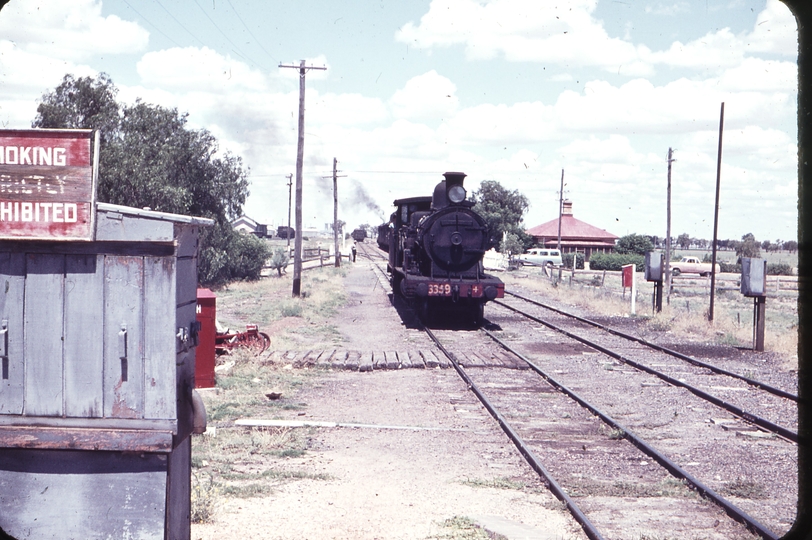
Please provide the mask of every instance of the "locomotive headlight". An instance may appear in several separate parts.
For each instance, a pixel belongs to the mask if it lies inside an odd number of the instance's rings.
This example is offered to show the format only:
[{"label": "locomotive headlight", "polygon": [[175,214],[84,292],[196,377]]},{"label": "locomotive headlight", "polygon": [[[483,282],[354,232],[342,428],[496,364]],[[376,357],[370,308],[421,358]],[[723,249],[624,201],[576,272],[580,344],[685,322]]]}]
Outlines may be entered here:
[{"label": "locomotive headlight", "polygon": [[450,201],[454,203],[459,203],[465,200],[466,196],[466,191],[461,185],[457,184],[450,187],[448,191],[448,196]]}]

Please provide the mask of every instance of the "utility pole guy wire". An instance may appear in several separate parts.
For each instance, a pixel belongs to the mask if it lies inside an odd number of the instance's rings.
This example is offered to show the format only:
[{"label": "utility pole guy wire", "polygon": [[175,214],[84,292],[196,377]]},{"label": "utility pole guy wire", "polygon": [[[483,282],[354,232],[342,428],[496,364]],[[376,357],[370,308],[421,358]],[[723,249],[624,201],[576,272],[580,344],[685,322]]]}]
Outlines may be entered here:
[{"label": "utility pole guy wire", "polygon": [[298,140],[296,171],[296,204],[295,215],[296,229],[294,247],[294,267],[292,295],[299,298],[301,291],[302,251],[302,178],[304,135],[304,112],[305,90],[305,77],[306,71],[311,69],[326,70],[326,67],[305,66],[305,60],[301,60],[299,66],[279,64],[279,68],[290,68],[299,69],[300,82],[299,97]]}]

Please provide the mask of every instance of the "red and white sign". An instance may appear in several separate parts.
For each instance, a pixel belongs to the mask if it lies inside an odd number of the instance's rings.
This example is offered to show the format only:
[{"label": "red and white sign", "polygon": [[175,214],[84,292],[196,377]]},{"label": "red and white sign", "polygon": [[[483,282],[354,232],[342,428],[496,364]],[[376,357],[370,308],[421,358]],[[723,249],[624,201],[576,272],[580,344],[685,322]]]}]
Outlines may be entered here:
[{"label": "red and white sign", "polygon": [[91,160],[91,144],[92,130],[33,130],[0,130],[0,239],[61,240],[92,240],[95,204],[95,177]]}]

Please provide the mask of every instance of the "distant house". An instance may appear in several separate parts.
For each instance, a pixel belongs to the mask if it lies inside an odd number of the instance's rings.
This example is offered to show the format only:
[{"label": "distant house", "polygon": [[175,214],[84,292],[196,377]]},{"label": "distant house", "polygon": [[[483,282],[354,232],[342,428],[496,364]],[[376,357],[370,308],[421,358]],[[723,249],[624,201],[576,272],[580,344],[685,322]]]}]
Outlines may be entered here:
[{"label": "distant house", "polygon": [[[584,258],[587,262],[593,253],[612,252],[616,241],[620,237],[573,217],[572,201],[564,200],[563,205],[560,230],[561,234],[561,249],[563,253],[575,252],[584,253]],[[550,248],[557,248],[559,233],[559,218],[550,221],[526,230],[527,234],[532,235],[539,245]]]},{"label": "distant house", "polygon": [[247,216],[243,215],[238,218],[232,223],[232,227],[239,232],[246,234],[253,234],[261,238],[267,236],[267,225],[263,224],[260,224]]}]

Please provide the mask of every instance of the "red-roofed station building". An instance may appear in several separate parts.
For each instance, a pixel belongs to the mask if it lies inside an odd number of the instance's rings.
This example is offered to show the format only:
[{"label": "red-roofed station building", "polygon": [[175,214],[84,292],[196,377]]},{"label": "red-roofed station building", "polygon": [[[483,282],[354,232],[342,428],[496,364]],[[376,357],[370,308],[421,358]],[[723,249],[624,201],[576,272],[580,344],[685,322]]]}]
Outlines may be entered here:
[{"label": "red-roofed station building", "polygon": [[[561,219],[561,249],[562,253],[576,252],[583,253],[585,261],[589,261],[591,254],[609,252],[613,250],[616,241],[619,237],[575,218],[573,214],[571,201],[565,200],[563,204]],[[532,235],[541,247],[556,248],[558,243],[559,227],[559,221],[557,218],[527,230],[527,234]]]}]

